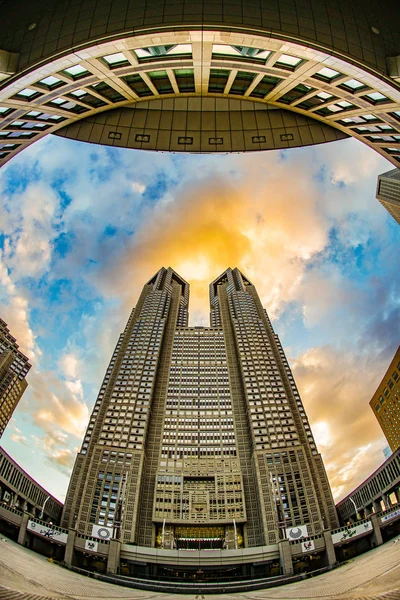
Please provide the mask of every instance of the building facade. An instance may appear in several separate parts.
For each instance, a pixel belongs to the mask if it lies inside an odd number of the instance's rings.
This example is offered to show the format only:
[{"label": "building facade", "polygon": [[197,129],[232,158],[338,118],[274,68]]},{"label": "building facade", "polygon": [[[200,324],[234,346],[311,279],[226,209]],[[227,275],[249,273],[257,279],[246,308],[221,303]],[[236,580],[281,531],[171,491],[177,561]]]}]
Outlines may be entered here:
[{"label": "building facade", "polygon": [[393,507],[399,508],[400,498],[400,448],[398,448],[371,475],[364,481],[342,499],[336,506],[341,523],[346,524],[350,518],[353,522],[361,518],[366,518],[372,514],[393,509]]},{"label": "building facade", "polygon": [[389,367],[370,402],[370,406],[375,415],[392,451],[395,452],[400,446],[400,345],[391,362]]},{"label": "building facade", "polygon": [[2,507],[24,511],[45,521],[50,521],[54,524],[59,523],[61,516],[63,504],[53,496],[21,468],[4,449],[0,447],[0,503]]},{"label": "building facade", "polygon": [[126,544],[165,549],[234,549],[275,544],[284,539],[319,534],[338,525],[335,508],[326,474],[286,357],[253,285],[238,269],[228,269],[210,284],[211,327],[188,327],[189,284],[170,268],[162,268],[145,286],[114,351],[97,399],[72,475],[63,513],[62,527],[75,527],[81,533],[104,539],[117,538]]},{"label": "building facade", "polygon": [[1,437],[18,403],[27,387],[26,376],[31,367],[27,357],[18,349],[18,345],[15,338],[11,335],[6,323],[0,317],[0,437]]},{"label": "building facade", "polygon": [[395,169],[384,173],[378,177],[377,184],[376,197],[397,222],[400,224],[400,169]]}]

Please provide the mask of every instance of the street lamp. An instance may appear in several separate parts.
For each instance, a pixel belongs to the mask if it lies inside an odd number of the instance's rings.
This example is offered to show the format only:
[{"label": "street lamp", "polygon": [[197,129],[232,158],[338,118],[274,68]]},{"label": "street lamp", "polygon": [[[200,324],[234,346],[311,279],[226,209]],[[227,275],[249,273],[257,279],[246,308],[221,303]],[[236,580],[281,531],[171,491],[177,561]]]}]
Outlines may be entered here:
[{"label": "street lamp", "polygon": [[39,518],[42,519],[43,517],[43,515],[46,504],[50,498],[50,494],[45,500],[41,508],[41,512]]},{"label": "street lamp", "polygon": [[356,504],[353,499],[350,496],[348,497],[350,501],[351,501],[353,505],[355,510],[356,520],[358,519],[358,510]]}]

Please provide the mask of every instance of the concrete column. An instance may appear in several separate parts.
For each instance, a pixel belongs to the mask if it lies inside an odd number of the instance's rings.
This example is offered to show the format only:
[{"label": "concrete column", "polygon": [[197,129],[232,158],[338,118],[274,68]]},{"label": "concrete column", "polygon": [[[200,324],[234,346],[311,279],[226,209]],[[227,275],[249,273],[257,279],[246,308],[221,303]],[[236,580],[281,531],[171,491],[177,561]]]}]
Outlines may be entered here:
[{"label": "concrete column", "polygon": [[121,541],[113,538],[110,541],[108,554],[107,561],[107,574],[115,574],[119,571],[120,557]]},{"label": "concrete column", "polygon": [[375,515],[375,514],[371,516],[371,522],[373,527],[372,546],[375,547],[380,545],[383,543],[382,534],[380,528],[380,518]]},{"label": "concrete column", "polygon": [[283,575],[291,576],[294,572],[291,553],[290,548],[289,540],[285,539],[278,542],[279,549],[281,570]]},{"label": "concrete column", "polygon": [[64,559],[64,563],[66,567],[71,568],[73,561],[74,550],[75,540],[77,532],[75,528],[70,528],[68,531],[68,538],[67,543],[65,548]]},{"label": "concrete column", "polygon": [[18,543],[25,546],[27,541],[27,527],[30,516],[30,514],[26,512],[24,512],[22,519],[18,536]]},{"label": "concrete column", "polygon": [[323,533],[325,545],[325,556],[328,566],[333,567],[337,562],[335,551],[330,530],[325,530]]},{"label": "concrete column", "polygon": [[373,503],[375,512],[377,513],[381,511],[382,509],[381,504],[379,500],[375,500]]}]

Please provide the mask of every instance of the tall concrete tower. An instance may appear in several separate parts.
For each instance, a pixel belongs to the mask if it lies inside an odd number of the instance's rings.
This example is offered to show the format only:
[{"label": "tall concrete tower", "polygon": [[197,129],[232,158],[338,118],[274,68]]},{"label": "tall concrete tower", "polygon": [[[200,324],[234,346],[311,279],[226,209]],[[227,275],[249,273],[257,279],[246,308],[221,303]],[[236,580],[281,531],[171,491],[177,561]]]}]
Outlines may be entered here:
[{"label": "tall concrete tower", "polygon": [[31,367],[27,357],[20,351],[16,340],[11,334],[5,322],[0,318],[0,437],[1,437],[18,403],[27,387],[27,383],[25,378]]},{"label": "tall concrete tower", "polygon": [[170,268],[162,268],[145,286],[118,342],[102,384],[72,476],[63,515],[63,526],[76,526],[80,531],[102,538],[117,537],[126,543],[169,549],[232,549],[273,544],[290,535],[312,535],[337,526],[335,507],[321,457],[318,453],[303,406],[283,350],[253,285],[238,269],[228,269],[210,284],[211,327],[188,327],[189,284]]}]

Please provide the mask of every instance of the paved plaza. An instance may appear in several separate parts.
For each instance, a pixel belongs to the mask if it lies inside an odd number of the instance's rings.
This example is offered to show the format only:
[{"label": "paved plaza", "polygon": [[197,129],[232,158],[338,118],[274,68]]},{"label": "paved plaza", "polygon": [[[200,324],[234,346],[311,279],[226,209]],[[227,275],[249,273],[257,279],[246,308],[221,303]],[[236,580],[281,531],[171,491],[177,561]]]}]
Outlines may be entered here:
[{"label": "paved plaza", "polygon": [[358,600],[400,600],[400,539],[388,543],[348,562],[328,573],[296,583],[275,588],[251,592],[204,595],[200,592],[181,595],[171,593],[151,592],[131,589],[94,580],[70,571],[27,549],[6,538],[0,538],[0,600],[39,600],[50,598],[77,600],[89,598],[102,599],[124,599],[141,600],[154,599],[169,600],[186,597],[192,600],[269,600],[305,600],[319,598]]}]

